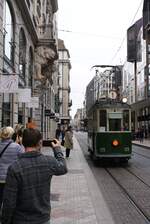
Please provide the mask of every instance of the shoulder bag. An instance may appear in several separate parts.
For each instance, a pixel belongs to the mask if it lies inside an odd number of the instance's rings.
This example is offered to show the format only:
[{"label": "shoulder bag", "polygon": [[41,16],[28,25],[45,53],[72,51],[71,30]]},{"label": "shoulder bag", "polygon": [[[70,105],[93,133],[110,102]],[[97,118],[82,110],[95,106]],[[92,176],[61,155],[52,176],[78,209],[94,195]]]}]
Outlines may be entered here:
[{"label": "shoulder bag", "polygon": [[7,148],[12,142],[9,142],[4,148],[1,152],[0,155],[0,159]]}]

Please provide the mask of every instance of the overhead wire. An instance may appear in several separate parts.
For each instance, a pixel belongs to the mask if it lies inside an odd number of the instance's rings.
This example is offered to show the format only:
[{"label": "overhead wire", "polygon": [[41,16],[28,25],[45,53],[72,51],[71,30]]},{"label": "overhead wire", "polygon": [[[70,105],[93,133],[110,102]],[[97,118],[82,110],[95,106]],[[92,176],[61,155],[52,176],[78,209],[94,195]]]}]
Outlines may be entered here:
[{"label": "overhead wire", "polygon": [[[78,32],[70,30],[60,29],[57,31],[63,32],[76,34],[90,36],[95,36],[103,38],[119,39],[121,38],[118,37],[108,36],[96,34],[83,32]],[[126,34],[125,34],[121,42],[121,43],[118,48],[111,60],[111,62],[114,60],[120,51],[123,45],[126,38]],[[133,20],[132,18],[130,25],[131,23],[130,27],[132,25],[140,9],[143,2],[143,0],[141,0],[139,5],[134,15]]]},{"label": "overhead wire", "polygon": [[121,39],[119,37],[109,36],[102,35],[98,34],[90,33],[83,32],[68,30],[62,29],[58,29],[58,31],[63,32],[75,34],[83,35],[90,36],[94,36],[104,38],[117,39]]},{"label": "overhead wire", "polygon": [[[121,43],[118,48],[111,60],[111,62],[114,60],[122,47],[124,42],[126,38],[126,34],[125,34],[121,42]],[[132,20],[130,24],[131,24],[130,27],[132,25],[137,15],[137,13],[138,13],[141,6],[143,2],[143,0],[141,0],[139,5]]]}]

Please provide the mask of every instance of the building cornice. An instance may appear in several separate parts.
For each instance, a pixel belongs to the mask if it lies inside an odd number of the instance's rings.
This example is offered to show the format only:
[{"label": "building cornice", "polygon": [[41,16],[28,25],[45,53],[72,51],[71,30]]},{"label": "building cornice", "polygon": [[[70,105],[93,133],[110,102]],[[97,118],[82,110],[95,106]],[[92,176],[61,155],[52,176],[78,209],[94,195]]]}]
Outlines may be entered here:
[{"label": "building cornice", "polygon": [[30,15],[30,13],[28,9],[27,5],[25,1],[17,0],[16,1],[16,2],[23,18],[24,22],[25,23],[29,33],[30,33],[33,43],[36,44],[38,40],[38,36],[34,25]]}]

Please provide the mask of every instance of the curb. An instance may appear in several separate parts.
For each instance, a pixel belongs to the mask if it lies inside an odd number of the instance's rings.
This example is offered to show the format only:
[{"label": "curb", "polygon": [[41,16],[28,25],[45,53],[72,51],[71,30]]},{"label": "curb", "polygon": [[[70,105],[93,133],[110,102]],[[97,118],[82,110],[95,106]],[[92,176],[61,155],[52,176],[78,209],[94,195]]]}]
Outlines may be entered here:
[{"label": "curb", "polygon": [[132,145],[134,145],[148,149],[150,149],[150,146],[148,146],[136,143],[132,143]]}]

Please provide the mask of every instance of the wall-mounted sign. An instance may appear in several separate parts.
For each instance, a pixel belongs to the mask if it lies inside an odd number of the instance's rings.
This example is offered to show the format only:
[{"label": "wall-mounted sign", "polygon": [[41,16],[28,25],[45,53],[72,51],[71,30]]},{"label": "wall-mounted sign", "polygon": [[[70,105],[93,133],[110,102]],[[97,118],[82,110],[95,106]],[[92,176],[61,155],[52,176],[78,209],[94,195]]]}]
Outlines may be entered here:
[{"label": "wall-mounted sign", "polygon": [[49,116],[51,118],[49,119],[54,119],[55,117],[55,113],[52,113],[50,109],[45,109],[45,116]]},{"label": "wall-mounted sign", "polygon": [[17,93],[18,89],[18,75],[0,75],[0,93]]},{"label": "wall-mounted sign", "polygon": [[30,108],[39,108],[39,97],[31,97],[31,101],[26,105]]},{"label": "wall-mounted sign", "polygon": [[30,103],[31,101],[31,89],[27,88],[23,89],[18,89],[18,102],[26,103]]},{"label": "wall-mounted sign", "polygon": [[45,116],[50,116],[51,112],[51,110],[49,109],[45,109]]}]

